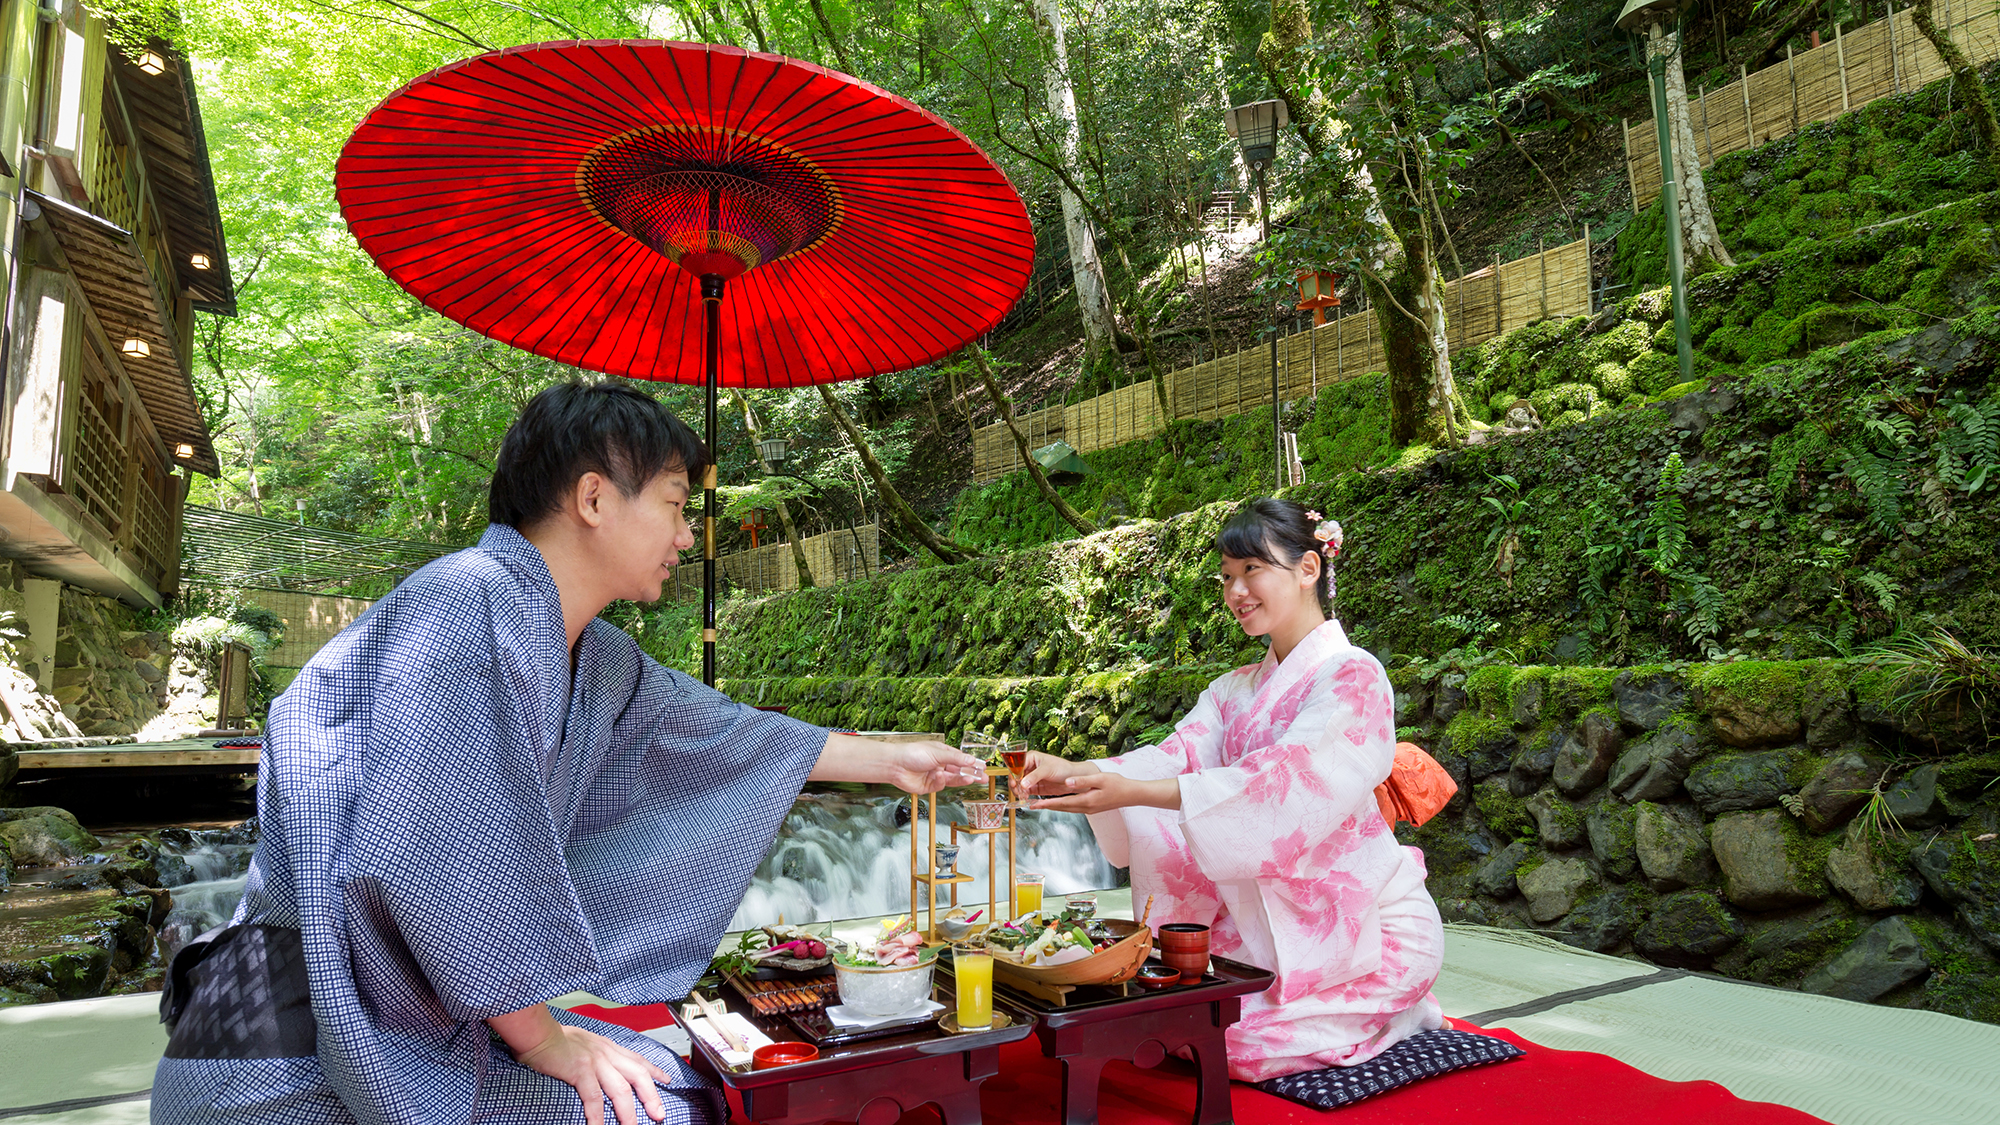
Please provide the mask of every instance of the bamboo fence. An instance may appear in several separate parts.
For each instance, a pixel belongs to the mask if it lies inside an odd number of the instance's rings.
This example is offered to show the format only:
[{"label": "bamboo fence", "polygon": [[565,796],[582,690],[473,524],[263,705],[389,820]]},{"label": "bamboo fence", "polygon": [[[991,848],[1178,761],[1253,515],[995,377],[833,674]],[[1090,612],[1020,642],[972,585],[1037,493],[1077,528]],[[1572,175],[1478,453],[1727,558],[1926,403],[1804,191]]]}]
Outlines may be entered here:
[{"label": "bamboo fence", "polygon": [[[1907,8],[1848,32],[1840,28],[1820,46],[1752,74],[1739,70],[1739,80],[1716,89],[1697,91],[1688,103],[1701,166],[1709,166],[1722,156],[1753,147],[1882,98],[1915,90],[1950,73],[1931,45],[1915,27],[1911,10]],[[1939,22],[1976,65],[2000,57],[2000,13],[1993,4],[1958,0],[1938,5]],[[1654,118],[1623,122],[1626,171],[1637,209],[1651,203],[1662,191]]]},{"label": "bamboo fence", "polygon": [[[1590,238],[1586,238],[1506,263],[1495,263],[1444,286],[1448,338],[1453,349],[1469,347],[1537,320],[1591,313]],[[1369,309],[1277,340],[1279,393],[1286,402],[1317,395],[1320,386],[1383,370],[1383,352],[1376,312]],[[1084,454],[1157,434],[1167,423],[1151,380],[1145,380],[1072,405],[1033,412],[1018,419],[1033,449],[1060,438]],[[1171,419],[1213,420],[1268,406],[1271,401],[1271,347],[1268,343],[1167,374],[1166,387]],[[988,482],[1021,467],[1020,454],[1004,422],[973,430],[974,481]]]},{"label": "bamboo fence", "polygon": [[[872,523],[827,532],[801,540],[816,585],[828,586],[874,575],[880,568],[879,528]],[[797,568],[790,544],[776,543],[718,558],[718,574],[731,585],[750,594],[795,589],[799,586]],[[690,579],[698,573],[698,563],[690,566]]]}]

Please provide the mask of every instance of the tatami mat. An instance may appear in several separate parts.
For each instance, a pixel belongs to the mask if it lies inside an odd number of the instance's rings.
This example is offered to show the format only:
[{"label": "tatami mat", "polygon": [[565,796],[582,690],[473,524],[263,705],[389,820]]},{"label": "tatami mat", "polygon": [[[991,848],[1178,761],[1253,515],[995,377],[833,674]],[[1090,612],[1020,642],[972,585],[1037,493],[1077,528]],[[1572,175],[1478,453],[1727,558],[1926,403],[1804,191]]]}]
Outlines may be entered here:
[{"label": "tatami mat", "polygon": [[1656,1076],[1672,1080],[1710,1079],[1746,1099],[1778,1102],[1843,1125],[1995,1125],[2000,1122],[2000,1027],[1933,1013],[1875,1006],[1703,977],[1683,977],[1495,1023],[1546,1047],[1605,1053]]}]

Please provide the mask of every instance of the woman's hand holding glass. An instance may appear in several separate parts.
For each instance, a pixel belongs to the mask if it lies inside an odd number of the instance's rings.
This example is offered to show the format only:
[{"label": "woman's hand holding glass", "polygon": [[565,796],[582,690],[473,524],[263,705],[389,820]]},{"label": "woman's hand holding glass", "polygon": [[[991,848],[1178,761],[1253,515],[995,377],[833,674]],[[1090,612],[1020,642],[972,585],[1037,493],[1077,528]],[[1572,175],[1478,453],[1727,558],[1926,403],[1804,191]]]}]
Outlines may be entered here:
[{"label": "woman's hand holding glass", "polygon": [[1030,751],[1027,755],[1026,765],[1020,783],[1020,797],[1063,794],[1069,791],[1069,778],[1100,773],[1095,764],[1074,762],[1042,752]]}]

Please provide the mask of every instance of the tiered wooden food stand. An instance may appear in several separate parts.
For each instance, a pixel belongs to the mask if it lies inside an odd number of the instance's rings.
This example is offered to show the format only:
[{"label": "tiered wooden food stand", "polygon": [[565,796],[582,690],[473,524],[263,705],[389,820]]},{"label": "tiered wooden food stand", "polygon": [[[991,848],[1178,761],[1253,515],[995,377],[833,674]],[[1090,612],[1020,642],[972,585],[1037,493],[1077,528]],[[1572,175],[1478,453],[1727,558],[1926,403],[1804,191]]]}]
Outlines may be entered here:
[{"label": "tiered wooden food stand", "polygon": [[[936,875],[934,846],[938,841],[938,793],[913,795],[910,840],[911,877],[910,881],[911,924],[930,941],[946,940],[936,928],[936,889],[949,886],[950,908],[959,907],[959,886],[976,881],[959,871],[950,876]],[[989,925],[1012,918],[1016,869],[1016,822],[1018,807],[1010,788],[1004,826],[984,829],[953,823],[949,825],[951,843],[959,847],[962,835],[976,841],[983,838],[989,850],[988,879],[989,892],[984,919]],[[985,801],[998,801],[998,779],[1010,776],[1005,765],[988,765]],[[1006,837],[1006,894],[999,893],[999,840]],[[925,825],[924,840],[919,842],[919,823]],[[997,910],[1002,904],[1008,908],[1004,918]]]}]

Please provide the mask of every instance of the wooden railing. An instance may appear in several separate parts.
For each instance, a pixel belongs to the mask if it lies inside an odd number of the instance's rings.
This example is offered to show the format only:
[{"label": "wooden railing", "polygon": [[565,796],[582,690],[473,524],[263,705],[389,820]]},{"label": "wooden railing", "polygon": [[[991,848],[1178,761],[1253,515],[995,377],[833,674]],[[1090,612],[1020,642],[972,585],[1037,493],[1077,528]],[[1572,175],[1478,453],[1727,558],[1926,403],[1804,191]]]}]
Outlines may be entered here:
[{"label": "wooden railing", "polygon": [[[1833,35],[1820,46],[1753,73],[1739,67],[1739,79],[1720,88],[1694,91],[1689,103],[1695,146],[1704,168],[1725,155],[1753,147],[1885,97],[1913,91],[1950,73],[1929,42],[1916,28],[1908,7],[1848,32],[1836,24]],[[2000,57],[2000,17],[1993,4],[1959,1],[1938,5],[1938,22],[1975,65]],[[1651,203],[1661,191],[1655,120],[1624,123],[1625,164],[1637,209]]]},{"label": "wooden railing", "polygon": [[[1082,454],[1151,436],[1175,419],[1213,420],[1270,405],[1271,397],[1271,344],[1263,344],[1166,375],[1167,418],[1150,379],[1077,403],[1020,414],[1018,420],[1033,448],[1061,438]],[[1475,271],[1444,286],[1448,335],[1452,349],[1469,347],[1540,319],[1588,315],[1592,310],[1590,238]],[[1383,347],[1374,312],[1352,314],[1277,341],[1279,394],[1284,402],[1315,396],[1321,386],[1383,370]],[[997,423],[973,430],[973,480],[985,483],[1022,467],[1019,452],[1005,424]]]}]

